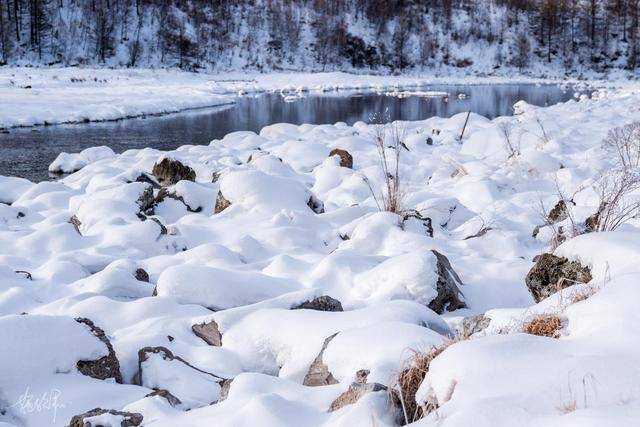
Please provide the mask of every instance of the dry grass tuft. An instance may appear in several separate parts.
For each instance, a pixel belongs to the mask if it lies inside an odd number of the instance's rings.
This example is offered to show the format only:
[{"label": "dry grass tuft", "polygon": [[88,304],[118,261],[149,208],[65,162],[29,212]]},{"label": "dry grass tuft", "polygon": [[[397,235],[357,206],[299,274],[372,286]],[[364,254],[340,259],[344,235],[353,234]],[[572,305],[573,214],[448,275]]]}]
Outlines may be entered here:
[{"label": "dry grass tuft", "polygon": [[583,301],[587,299],[596,293],[599,289],[594,286],[588,286],[581,289],[571,293],[568,297],[568,303],[571,304],[577,303]]},{"label": "dry grass tuft", "polygon": [[558,409],[561,413],[566,414],[573,412],[577,409],[577,402],[574,400],[563,404],[558,407]]},{"label": "dry grass tuft", "polygon": [[451,340],[438,347],[433,347],[429,352],[423,352],[412,349],[412,356],[406,362],[404,366],[395,379],[393,386],[389,388],[392,394],[392,398],[402,409],[403,416],[399,423],[405,425],[421,419],[438,408],[432,404],[421,405],[416,402],[415,396],[429,369],[431,362],[448,347],[456,342],[455,340]]},{"label": "dry grass tuft", "polygon": [[545,314],[541,315],[537,315],[526,322],[523,326],[522,331],[528,334],[553,338],[559,338],[562,327],[562,321],[558,315],[552,314]]}]

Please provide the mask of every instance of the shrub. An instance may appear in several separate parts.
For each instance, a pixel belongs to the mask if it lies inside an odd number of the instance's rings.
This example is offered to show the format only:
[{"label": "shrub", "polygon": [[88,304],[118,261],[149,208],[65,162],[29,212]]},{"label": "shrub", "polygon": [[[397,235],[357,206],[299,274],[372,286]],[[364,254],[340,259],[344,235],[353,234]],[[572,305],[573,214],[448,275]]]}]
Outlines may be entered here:
[{"label": "shrub", "polygon": [[402,203],[403,194],[402,190],[400,170],[400,164],[401,152],[407,148],[403,141],[404,137],[404,130],[400,129],[396,123],[388,124],[377,124],[375,128],[374,139],[380,163],[381,172],[383,177],[383,184],[378,196],[366,177],[364,178],[375,200],[379,210],[400,214],[403,212]]},{"label": "shrub", "polygon": [[537,315],[528,320],[522,327],[522,331],[528,334],[553,338],[559,338],[562,327],[562,321],[558,315],[554,314],[543,314],[541,315]]}]

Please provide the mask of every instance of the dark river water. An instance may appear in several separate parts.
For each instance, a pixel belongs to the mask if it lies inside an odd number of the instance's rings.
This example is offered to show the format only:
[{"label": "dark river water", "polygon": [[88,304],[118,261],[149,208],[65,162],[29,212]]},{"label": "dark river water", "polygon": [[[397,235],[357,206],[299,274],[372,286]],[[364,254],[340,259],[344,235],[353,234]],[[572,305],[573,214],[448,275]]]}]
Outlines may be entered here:
[{"label": "dark river water", "polygon": [[[350,91],[320,94],[308,93],[303,99],[287,103],[279,93],[268,93],[236,98],[234,104],[215,108],[194,110],[163,116],[131,119],[110,122],[13,129],[6,134],[0,134],[0,175],[19,176],[35,181],[50,179],[47,169],[59,152],[78,152],[90,146],[107,145],[117,152],[137,148],[152,147],[169,151],[185,144],[205,144],[230,132],[241,130],[259,131],[265,126],[278,122],[323,124],[341,121],[351,124],[357,121],[369,122],[375,116],[382,116],[390,120],[420,120],[435,116],[448,117],[461,112],[471,111],[490,118],[512,114],[512,105],[519,100],[542,106],[555,104],[572,98],[574,90],[563,91],[556,85],[483,85],[461,86],[434,85],[418,90],[443,91],[450,93],[449,97],[430,98],[413,96],[403,98],[374,93],[361,93]],[[464,100],[457,97],[461,93],[468,95]]]}]

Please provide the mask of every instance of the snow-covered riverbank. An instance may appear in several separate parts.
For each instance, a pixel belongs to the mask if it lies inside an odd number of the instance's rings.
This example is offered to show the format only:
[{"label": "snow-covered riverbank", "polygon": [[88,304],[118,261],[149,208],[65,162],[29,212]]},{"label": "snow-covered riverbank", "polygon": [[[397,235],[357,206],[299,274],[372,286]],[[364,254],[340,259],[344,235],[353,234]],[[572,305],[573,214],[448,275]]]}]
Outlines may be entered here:
[{"label": "snow-covered riverbank", "polygon": [[[112,120],[146,115],[170,113],[188,109],[210,107],[234,102],[236,96],[258,92],[273,91],[297,92],[309,90],[323,92],[345,89],[357,89],[382,91],[414,88],[430,84],[444,83],[452,84],[543,83],[565,83],[564,81],[518,77],[498,77],[372,76],[341,73],[284,73],[258,74],[252,73],[200,74],[169,70],[54,68],[0,68],[0,128],[49,124]],[[611,82],[593,82],[593,84],[611,86]]]},{"label": "snow-covered riverbank", "polygon": [[[425,352],[459,339],[433,360],[426,378],[404,399],[415,398],[426,413],[419,426],[543,426],[634,425],[640,415],[637,365],[640,235],[638,218],[613,231],[594,232],[568,239],[554,253],[577,263],[560,264],[527,280],[535,295],[552,295],[537,304],[524,281],[537,255],[550,251],[573,224],[589,225],[601,205],[593,180],[614,165],[616,156],[601,145],[609,129],[640,119],[640,93],[630,90],[599,91],[594,97],[541,109],[520,102],[516,116],[489,120],[474,114],[387,125],[271,125],[259,133],[236,132],[205,146],[184,146],[174,151],[132,150],[116,156],[107,147],[59,157],[57,167],[82,169],[58,182],[31,183],[24,179],[0,177],[0,424],[8,426],[67,425],[71,417],[97,407],[114,412],[85,415],[86,420],[142,420],[145,426],[267,425],[271,426],[390,425],[404,417],[402,408],[384,387],[394,388],[395,378],[415,350]],[[385,182],[375,138],[385,134],[385,146],[395,144],[394,132],[400,129],[401,214],[378,211]],[[548,337],[521,333],[541,313],[557,320]],[[574,284],[557,293],[549,277],[559,272],[585,282],[588,268],[589,284]],[[54,405],[36,407],[23,404],[26,395],[55,399]],[[566,206],[557,208],[560,193],[567,196]],[[100,88],[99,82],[78,84]]]}]

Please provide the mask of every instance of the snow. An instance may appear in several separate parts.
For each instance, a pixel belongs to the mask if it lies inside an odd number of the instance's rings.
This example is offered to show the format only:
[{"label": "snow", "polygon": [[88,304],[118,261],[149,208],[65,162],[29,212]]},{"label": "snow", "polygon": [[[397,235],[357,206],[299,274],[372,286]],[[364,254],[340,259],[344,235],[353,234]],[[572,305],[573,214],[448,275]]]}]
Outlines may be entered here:
[{"label": "snow", "polygon": [[[271,125],[259,132],[235,132],[204,146],[185,145],[169,153],[149,148],[116,154],[104,146],[58,157],[52,169],[79,170],[54,182],[31,183],[20,178],[0,177],[0,424],[66,426],[72,416],[96,407],[143,413],[145,426],[308,425],[318,426],[395,425],[386,392],[371,393],[337,411],[327,412],[332,402],[349,387],[359,370],[369,369],[369,381],[389,386],[412,354],[445,344],[449,347],[434,359],[420,389],[419,400],[437,400],[438,410],[415,424],[426,426],[502,426],[527,425],[634,425],[640,411],[637,400],[639,315],[638,218],[633,218],[617,230],[572,237],[555,249],[549,228],[532,238],[533,229],[545,221],[539,205],[554,206],[559,191],[572,196],[575,221],[583,221],[598,210],[599,202],[591,186],[596,176],[611,169],[614,158],[601,144],[609,129],[638,119],[639,91],[631,84],[592,97],[544,108],[518,103],[518,115],[491,120],[471,114],[462,141],[459,137],[467,115],[397,123],[407,135],[401,157],[402,206],[431,219],[432,238],[422,220],[379,210],[374,197],[385,184],[374,139],[382,129],[370,124]],[[549,251],[592,268],[592,282],[574,285],[536,304],[523,281],[536,255]],[[165,189],[169,195],[144,218],[141,197],[160,190],[135,179],[165,157],[179,160],[196,171],[195,182],[183,180]],[[464,283],[459,286],[468,308],[437,314],[426,306],[438,295],[435,250],[445,255]],[[73,318],[88,317],[105,332],[119,361],[124,384],[83,376],[76,367],[79,360],[94,360],[107,354],[107,347]],[[557,314],[563,322],[559,339],[520,333],[525,321],[539,314]],[[335,335],[320,358],[338,384],[310,388],[301,384],[328,337]],[[64,408],[23,411],[18,403],[27,389],[37,397],[56,389]],[[470,339],[455,341],[454,332],[465,316],[485,314],[491,325]],[[140,348],[162,346],[189,364],[151,354],[143,367],[142,387],[136,383]],[[345,311],[332,312],[295,308],[324,294],[339,300]],[[192,327],[213,321],[220,330],[222,346],[211,346],[194,334]],[[339,166],[339,159],[328,155],[333,148],[347,149],[354,158],[353,169]],[[161,396],[145,397],[153,388],[166,388],[184,403],[174,408]],[[135,75],[126,85],[164,72],[104,70],[111,75]],[[282,76],[259,78],[260,91],[284,86]],[[323,75],[286,82],[312,88],[329,78]],[[223,212],[213,213],[218,192],[232,203]],[[226,399],[218,402],[223,391],[216,377],[233,379]],[[5,124],[17,118],[2,105],[0,115]],[[323,202],[325,212],[308,207],[310,198]],[[505,128],[518,146],[512,151],[506,142]],[[229,88],[208,85],[217,97]],[[139,268],[148,273],[149,283],[137,279]],[[166,72],[178,85],[186,75]],[[54,70],[29,70],[45,77]],[[577,302],[579,292],[594,294]]]}]

